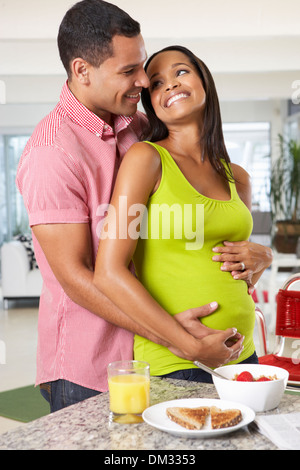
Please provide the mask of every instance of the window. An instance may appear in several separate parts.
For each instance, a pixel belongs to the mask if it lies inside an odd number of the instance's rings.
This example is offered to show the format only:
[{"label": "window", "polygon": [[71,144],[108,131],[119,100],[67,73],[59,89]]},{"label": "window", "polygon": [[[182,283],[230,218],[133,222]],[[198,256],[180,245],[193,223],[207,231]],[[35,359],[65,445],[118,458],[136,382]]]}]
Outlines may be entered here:
[{"label": "window", "polygon": [[253,211],[270,212],[270,203],[268,195],[270,181],[271,163],[271,148],[270,133],[271,129],[269,123],[225,123],[223,127],[225,142],[231,161],[243,167],[248,172],[251,177],[252,189],[252,205]]},{"label": "window", "polygon": [[297,141],[298,143],[300,140],[300,113],[298,113],[288,117],[285,124],[285,130],[286,136],[288,139],[292,139]]},{"label": "window", "polygon": [[20,157],[30,135],[0,135],[0,228],[0,245],[5,241],[12,239],[16,235],[22,233],[27,233],[30,231],[28,221],[28,217],[24,205],[23,200],[15,184],[16,172]]}]

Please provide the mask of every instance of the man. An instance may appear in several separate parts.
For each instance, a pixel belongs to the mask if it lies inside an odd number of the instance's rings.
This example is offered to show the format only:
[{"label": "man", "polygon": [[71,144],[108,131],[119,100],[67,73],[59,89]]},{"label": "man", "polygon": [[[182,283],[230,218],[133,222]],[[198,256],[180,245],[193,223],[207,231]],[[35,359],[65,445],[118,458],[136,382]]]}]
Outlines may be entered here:
[{"label": "man", "polygon": [[[146,125],[146,118],[137,110],[141,89],[150,85],[143,69],[146,54],[139,24],[114,5],[98,0],[83,0],[72,7],[66,14],[61,24],[58,36],[58,45],[61,59],[67,71],[68,79],[64,86],[57,106],[36,128],[21,157],[17,175],[17,185],[24,199],[32,229],[36,256],[44,281],[40,302],[37,371],[36,383],[41,384],[42,394],[50,401],[51,412],[107,390],[106,367],[110,361],[132,358],[133,332],[147,337],[157,342],[163,342],[133,322],[97,290],[93,283],[93,272],[103,214],[99,209],[102,204],[109,204],[116,173],[123,155],[133,143],[139,140]],[[188,329],[196,333],[197,317],[211,313],[217,306],[205,306],[178,315],[177,319]],[[224,345],[229,335],[222,332],[215,335],[224,348],[225,361],[238,356],[241,346],[241,340],[231,347]],[[198,335],[208,334],[202,326]]]}]

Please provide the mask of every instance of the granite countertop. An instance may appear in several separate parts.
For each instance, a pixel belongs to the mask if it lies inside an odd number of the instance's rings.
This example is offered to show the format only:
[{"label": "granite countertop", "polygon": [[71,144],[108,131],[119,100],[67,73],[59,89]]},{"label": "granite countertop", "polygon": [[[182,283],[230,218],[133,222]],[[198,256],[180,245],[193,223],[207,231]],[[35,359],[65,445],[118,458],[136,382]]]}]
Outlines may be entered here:
[{"label": "granite countertop", "polygon": [[[207,449],[214,450],[234,450],[238,449],[249,450],[275,450],[276,446],[256,430],[253,425],[246,426],[235,431],[218,437],[197,439],[177,437],[156,429],[144,422],[139,424],[119,424],[109,421],[109,397],[107,392],[29,423],[9,432],[0,435],[0,450],[144,450],[170,450],[174,449],[178,451],[188,450],[190,452]],[[219,398],[213,385],[167,379],[151,378],[151,405],[165,401],[182,398]],[[285,413],[300,411],[300,395],[285,394],[278,408],[271,413]]]}]

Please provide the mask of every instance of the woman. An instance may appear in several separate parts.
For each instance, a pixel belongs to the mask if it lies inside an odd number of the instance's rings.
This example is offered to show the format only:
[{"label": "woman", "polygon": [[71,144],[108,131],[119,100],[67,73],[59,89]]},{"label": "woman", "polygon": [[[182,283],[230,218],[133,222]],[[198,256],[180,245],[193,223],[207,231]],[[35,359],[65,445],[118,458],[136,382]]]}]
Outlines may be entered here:
[{"label": "woman", "polygon": [[[141,94],[150,125],[150,142],[142,142],[134,145],[125,156],[119,171],[107,219],[103,231],[96,263],[94,282],[119,308],[165,341],[166,347],[136,336],[134,348],[135,358],[149,362],[152,375],[167,376],[210,382],[211,378],[194,366],[193,361],[197,359],[214,368],[228,362],[257,362],[253,340],[253,332],[255,319],[254,306],[247,284],[255,283],[271,261],[269,251],[260,246],[238,241],[248,239],[252,230],[251,205],[251,191],[248,174],[237,165],[231,165],[224,143],[218,99],[213,80],[207,67],[187,49],[179,46],[171,46],[153,55],[148,61],[146,70],[151,86]],[[210,328],[230,334],[230,328],[235,327],[242,336],[233,347],[235,353],[229,352],[225,337],[223,347],[217,346],[212,334],[199,339],[181,328],[173,317],[176,313],[217,300],[218,306],[216,312],[201,321]],[[133,276],[128,268],[133,259],[137,278]],[[224,247],[223,240],[240,242]],[[138,211],[143,212],[143,224],[137,216]],[[255,253],[254,262],[250,254],[252,249]],[[217,250],[213,260],[213,250]]]}]

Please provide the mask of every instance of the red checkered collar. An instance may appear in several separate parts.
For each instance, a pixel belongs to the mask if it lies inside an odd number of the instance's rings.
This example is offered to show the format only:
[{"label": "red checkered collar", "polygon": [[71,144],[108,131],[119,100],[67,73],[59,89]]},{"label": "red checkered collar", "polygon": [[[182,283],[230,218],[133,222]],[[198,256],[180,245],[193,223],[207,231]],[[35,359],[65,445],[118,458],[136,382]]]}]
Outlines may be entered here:
[{"label": "red checkered collar", "polygon": [[104,131],[106,133],[116,134],[128,126],[134,118],[120,115],[115,117],[114,127],[115,131],[108,124],[87,108],[74,96],[70,90],[66,81],[62,89],[60,97],[60,104],[65,111],[73,121],[100,137],[102,137]]}]

